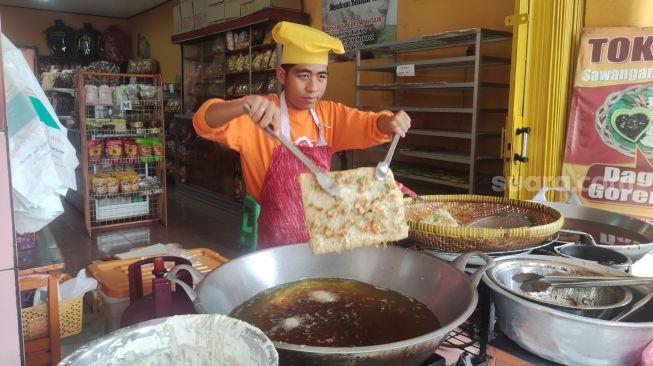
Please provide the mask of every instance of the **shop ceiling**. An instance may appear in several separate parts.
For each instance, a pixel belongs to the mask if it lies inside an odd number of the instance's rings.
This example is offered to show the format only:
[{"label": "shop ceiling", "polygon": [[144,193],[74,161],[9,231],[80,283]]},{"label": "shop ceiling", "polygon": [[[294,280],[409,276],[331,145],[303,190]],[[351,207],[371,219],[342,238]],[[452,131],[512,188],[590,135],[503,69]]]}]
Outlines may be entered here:
[{"label": "shop ceiling", "polygon": [[141,13],[168,1],[169,0],[104,0],[100,1],[78,0],[0,0],[0,5],[4,5],[65,12],[101,16],[124,18],[128,18]]}]

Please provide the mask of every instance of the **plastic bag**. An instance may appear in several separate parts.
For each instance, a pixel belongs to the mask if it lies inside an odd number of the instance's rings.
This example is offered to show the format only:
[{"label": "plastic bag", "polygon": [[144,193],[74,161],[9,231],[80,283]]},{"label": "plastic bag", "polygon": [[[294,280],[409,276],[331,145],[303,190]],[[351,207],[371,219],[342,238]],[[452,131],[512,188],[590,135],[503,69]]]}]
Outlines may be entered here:
[{"label": "plastic bag", "polygon": [[10,162],[11,166],[12,191],[14,198],[15,228],[19,234],[37,231],[63,212],[61,203],[54,194],[65,195],[68,189],[76,189],[75,167],[79,164],[75,149],[67,138],[67,130],[59,121],[54,110],[34,74],[21,53],[6,37],[2,35],[3,64],[5,93],[7,112]]},{"label": "plastic bag", "polygon": [[[75,298],[84,295],[86,292],[91,291],[97,288],[97,280],[93,278],[89,278],[86,273],[86,269],[81,269],[78,273],[76,277],[58,284],[58,297],[59,301]],[[34,306],[47,303],[48,295],[47,287],[42,287],[37,290],[34,299]]]}]

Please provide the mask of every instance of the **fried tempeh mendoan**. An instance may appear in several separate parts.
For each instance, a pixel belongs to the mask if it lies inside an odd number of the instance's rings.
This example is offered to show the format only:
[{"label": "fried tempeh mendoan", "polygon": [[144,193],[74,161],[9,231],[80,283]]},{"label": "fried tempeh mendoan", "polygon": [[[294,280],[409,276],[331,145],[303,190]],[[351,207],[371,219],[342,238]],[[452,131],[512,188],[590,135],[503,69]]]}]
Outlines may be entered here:
[{"label": "fried tempeh mendoan", "polygon": [[309,246],[314,254],[337,252],[404,239],[408,234],[408,227],[405,220],[402,194],[395,182],[391,170],[384,181],[380,181],[375,178],[375,169],[368,167],[329,173],[340,187],[342,194],[337,199],[321,189],[312,173],[302,173],[299,178],[305,215],[309,236]]}]

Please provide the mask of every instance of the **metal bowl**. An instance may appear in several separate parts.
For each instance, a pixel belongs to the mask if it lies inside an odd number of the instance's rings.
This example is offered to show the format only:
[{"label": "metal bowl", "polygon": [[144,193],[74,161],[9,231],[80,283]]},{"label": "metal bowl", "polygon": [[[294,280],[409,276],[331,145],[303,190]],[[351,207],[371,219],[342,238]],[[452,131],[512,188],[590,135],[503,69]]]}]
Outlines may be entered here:
[{"label": "metal bowl", "polygon": [[117,330],[85,345],[61,361],[60,366],[149,365],[195,365],[218,366],[278,366],[278,354],[273,344],[261,330],[245,322],[222,315],[202,315],[184,315],[150,320]]},{"label": "metal bowl", "polygon": [[578,244],[566,244],[553,248],[556,252],[566,257],[575,258],[596,262],[598,264],[608,266],[624,272],[628,270],[632,264],[631,258],[615,250],[597,246]]},{"label": "metal bowl", "polygon": [[550,287],[544,291],[534,292],[524,291],[520,288],[522,284],[513,280],[514,275],[522,273],[536,273],[544,276],[551,275],[587,276],[600,274],[578,265],[560,262],[557,258],[548,256],[527,261],[519,260],[505,260],[487,271],[487,276],[499,286],[513,294],[533,302],[539,303],[568,313],[593,318],[608,319],[616,315],[626,307],[633,299],[632,291],[626,287],[599,287],[577,288],[558,288]]},{"label": "metal bowl", "polygon": [[[496,309],[497,323],[500,331],[521,347],[542,357],[560,364],[579,366],[600,366],[635,365],[640,361],[642,352],[653,338],[653,303],[650,303],[632,319],[627,322],[617,322],[578,316],[564,312],[526,300],[505,290],[489,279],[486,273],[482,280],[492,290],[492,299]],[[616,270],[587,261],[565,258],[557,258],[564,264],[579,266],[606,276],[618,276],[624,274]],[[653,286],[635,286],[631,288],[637,300],[653,291]],[[546,257],[542,256],[526,255],[518,258],[502,259],[496,260],[499,265],[504,261],[522,261],[526,263]]]},{"label": "metal bowl", "polygon": [[537,193],[533,200],[550,207],[558,211],[563,214],[565,218],[590,221],[599,224],[616,226],[643,236],[649,239],[645,242],[637,244],[617,244],[613,245],[605,244],[597,244],[597,246],[615,250],[629,257],[634,263],[653,250],[653,224],[628,216],[600,209],[582,206],[577,196],[571,191],[568,203],[552,202],[546,200],[545,193],[550,190],[563,191],[567,190],[560,188],[544,188]]}]

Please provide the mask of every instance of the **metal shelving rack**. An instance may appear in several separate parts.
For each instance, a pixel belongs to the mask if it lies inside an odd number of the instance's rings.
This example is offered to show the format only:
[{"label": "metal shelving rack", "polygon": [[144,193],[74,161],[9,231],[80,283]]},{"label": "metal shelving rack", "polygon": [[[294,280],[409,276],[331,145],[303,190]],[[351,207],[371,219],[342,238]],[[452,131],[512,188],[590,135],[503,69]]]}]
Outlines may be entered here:
[{"label": "metal shelving rack", "polygon": [[[163,112],[163,89],[160,75],[123,74],[82,72],[78,74],[77,89],[81,136],[82,168],[84,179],[84,186],[79,188],[84,197],[84,211],[85,223],[89,237],[94,230],[160,221],[167,226],[167,206],[165,148],[165,127]],[[107,85],[117,87],[122,85],[147,86],[155,91],[153,98],[131,93],[128,101],[117,101],[114,91],[111,106],[105,106],[109,116],[120,114],[126,122],[118,125],[115,120],[104,116],[96,115],[96,105],[87,105],[85,89],[85,85]],[[89,141],[102,141],[102,156],[93,160],[89,159]],[[123,150],[119,156],[108,156],[107,141],[123,141]],[[99,181],[92,178],[101,172],[113,178],[107,180],[107,191],[95,188]],[[124,150],[126,140],[132,147],[136,144],[138,150],[137,157],[127,155]],[[148,148],[147,138],[154,138],[156,142]],[[111,183],[120,185],[111,191]],[[157,154],[152,154],[152,149],[158,149]],[[132,175],[127,179],[127,171]],[[141,148],[150,153],[141,152]]]},{"label": "metal shelving rack", "polygon": [[[481,116],[489,114],[507,114],[507,99],[505,106],[481,106],[480,95],[482,89],[509,90],[509,82],[490,82],[481,80],[487,66],[510,68],[510,58],[485,55],[483,45],[492,42],[510,41],[511,33],[477,28],[425,36],[409,40],[368,45],[358,48],[356,53],[355,104],[361,110],[377,110],[406,111],[411,117],[415,114],[428,115],[429,128],[421,127],[409,130],[409,138],[430,138],[430,146],[425,150],[402,148],[403,139],[394,156],[426,161],[429,166],[440,164],[457,164],[469,167],[468,175],[451,179],[446,173],[422,175],[408,170],[395,169],[395,176],[413,181],[449,187],[473,193],[477,192],[479,177],[477,173],[478,165],[489,162],[500,163],[498,142],[495,155],[479,152],[478,145],[480,140],[501,137],[500,129],[489,131],[480,127]],[[437,90],[441,93],[467,93],[468,97],[458,105],[440,105],[434,100],[431,106],[417,106],[403,101],[398,103],[399,96],[414,95],[423,100],[423,96],[415,93],[424,93]],[[437,119],[444,114],[468,117],[471,121],[468,129],[448,129]],[[384,105],[370,105],[361,102],[361,93],[390,93],[392,102]],[[468,141],[469,150],[451,150],[435,148],[442,139]],[[376,84],[362,84],[362,74],[383,73],[391,75],[391,83]],[[437,72],[456,69],[465,70],[464,80],[439,81]],[[465,52],[465,46],[469,47],[465,56],[436,55],[438,51],[450,48],[449,53]],[[398,70],[407,68],[411,77],[397,76]],[[472,79],[467,81],[466,69],[472,69]],[[363,55],[374,55],[374,61],[363,60]],[[355,151],[353,165],[363,165],[358,160]],[[367,151],[385,152],[385,149],[372,148]],[[389,61],[380,63],[379,58]],[[410,73],[414,69],[414,78]]]}]

